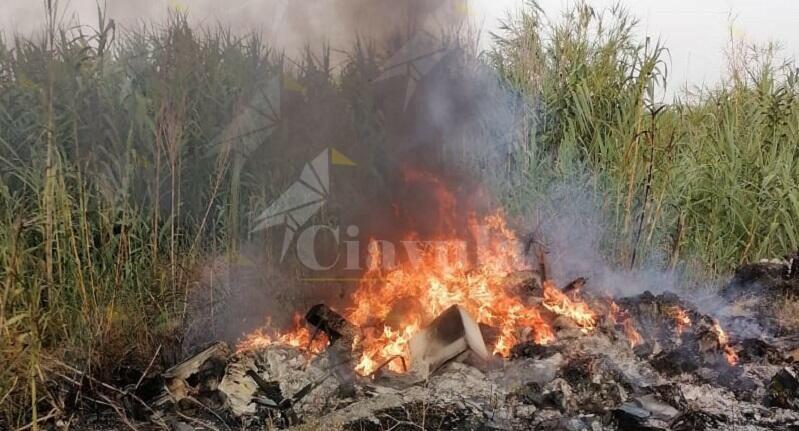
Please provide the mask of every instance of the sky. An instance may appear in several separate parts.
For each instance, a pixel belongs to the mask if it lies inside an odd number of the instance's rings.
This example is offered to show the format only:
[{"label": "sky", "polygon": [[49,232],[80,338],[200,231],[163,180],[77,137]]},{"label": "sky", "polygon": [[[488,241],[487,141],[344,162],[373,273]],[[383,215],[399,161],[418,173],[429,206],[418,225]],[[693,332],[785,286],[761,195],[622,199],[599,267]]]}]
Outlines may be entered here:
[{"label": "sky", "polygon": [[[685,84],[692,86],[711,85],[717,82],[726,72],[725,48],[729,45],[731,34],[738,40],[761,44],[773,41],[781,44],[784,58],[799,58],[799,0],[622,0],[621,2],[640,22],[638,31],[642,34],[661,39],[669,50],[671,62],[669,70],[670,94]],[[485,9],[490,21],[502,16],[506,10],[513,10],[524,4],[525,0],[484,0]],[[565,0],[539,0],[538,2],[548,17],[555,20],[570,2]],[[588,3],[597,8],[613,5],[618,0],[593,0]]]},{"label": "sky", "polygon": [[[662,40],[669,49],[671,62],[669,72],[671,91],[686,84],[691,86],[712,85],[726,72],[724,50],[730,39],[731,32],[736,38],[759,43],[774,41],[781,43],[784,57],[799,58],[799,0],[621,0],[623,4],[640,20],[639,32]],[[223,2],[215,0],[106,0],[110,16],[125,24],[163,15],[168,8],[178,6],[187,8],[191,16],[202,22],[213,23],[231,20],[244,27],[262,25],[263,10],[251,5],[273,1],[311,1],[307,0],[231,0]],[[16,31],[29,32],[41,25],[44,0],[0,0],[0,31],[8,34]],[[474,17],[485,30],[495,30],[499,19],[524,5],[527,0],[470,0]],[[60,0],[63,8],[78,15],[82,23],[94,23],[96,14],[96,0]],[[537,0],[549,18],[555,20],[572,0]],[[597,8],[611,5],[618,0],[589,0],[589,4]]]}]

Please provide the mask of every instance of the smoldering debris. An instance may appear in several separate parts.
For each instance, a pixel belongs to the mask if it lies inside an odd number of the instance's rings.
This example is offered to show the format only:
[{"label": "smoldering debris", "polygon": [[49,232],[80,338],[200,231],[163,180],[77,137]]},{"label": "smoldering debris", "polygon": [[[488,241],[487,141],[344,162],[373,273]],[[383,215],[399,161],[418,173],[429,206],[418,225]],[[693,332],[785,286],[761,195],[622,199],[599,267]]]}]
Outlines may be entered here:
[{"label": "smoldering debris", "polygon": [[[776,339],[764,337],[755,345],[720,331],[718,323],[675,295],[644,294],[633,297],[613,299],[580,294],[596,310],[603,310],[594,330],[584,333],[564,324],[553,342],[533,348],[518,348],[512,358],[484,357],[478,342],[488,330],[469,323],[463,309],[453,308],[444,313],[462,316],[431,323],[429,330],[452,342],[427,344],[421,355],[444,359],[440,366],[421,369],[412,365],[421,358],[412,356],[410,368],[399,373],[382,368],[366,376],[354,373],[359,329],[346,322],[338,313],[322,304],[312,307],[306,317],[309,325],[327,334],[329,346],[316,354],[305,346],[292,347],[277,343],[232,353],[224,344],[215,343],[164,372],[146,370],[138,386],[127,389],[98,385],[94,388],[106,399],[120,401],[118,409],[129,419],[164,424],[191,420],[229,426],[290,428],[297,425],[328,426],[334,424],[345,429],[381,429],[406,426],[428,429],[502,429],[717,430],[733,428],[745,430],[788,429],[799,425],[799,382],[792,352],[799,347],[799,336]],[[639,350],[623,322],[629,320],[648,347]],[[143,387],[161,386],[161,391],[143,391]],[[341,367],[349,368],[348,378],[342,378]],[[518,279],[518,283],[529,284],[529,279]],[[91,397],[82,400],[85,409]]]}]

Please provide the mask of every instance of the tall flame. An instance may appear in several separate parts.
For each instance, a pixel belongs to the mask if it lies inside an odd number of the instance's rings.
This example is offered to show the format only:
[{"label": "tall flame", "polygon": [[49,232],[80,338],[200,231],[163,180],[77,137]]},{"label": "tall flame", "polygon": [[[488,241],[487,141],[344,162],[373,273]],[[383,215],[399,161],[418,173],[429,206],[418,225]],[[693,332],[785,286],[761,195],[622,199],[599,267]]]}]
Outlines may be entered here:
[{"label": "tall flame", "polygon": [[[470,221],[471,230],[481,244],[477,251],[477,265],[470,265],[464,249],[464,242],[444,237],[440,241],[419,243],[413,258],[395,268],[387,269],[381,265],[383,251],[379,242],[369,241],[367,269],[351,298],[352,306],[341,314],[362,332],[356,341],[358,350],[363,352],[355,369],[362,375],[369,375],[384,363],[392,371],[403,372],[410,362],[409,341],[419,330],[452,305],[460,305],[479,323],[494,328],[498,335],[494,343],[493,353],[506,357],[513,346],[525,340],[545,345],[555,339],[553,328],[543,319],[539,306],[526,304],[519,296],[507,289],[508,275],[520,269],[523,264],[520,245],[513,231],[508,228],[503,214],[497,213],[479,221],[473,216]],[[595,327],[596,318],[586,304],[568,298],[551,283],[546,282],[544,308],[554,313],[572,318],[586,331]],[[311,346],[311,352],[323,348],[319,339],[311,340],[311,333],[298,320],[288,332],[270,336],[267,330],[253,332],[238,346],[242,350],[278,343],[302,347]]]},{"label": "tall flame", "polygon": [[[352,299],[353,307],[345,312],[346,319],[365,331],[361,344],[364,354],[356,368],[360,374],[369,375],[379,364],[398,356],[410,361],[408,342],[415,333],[451,305],[460,305],[478,322],[496,328],[499,334],[494,347],[494,353],[504,356],[508,355],[512,347],[525,339],[525,334],[529,333],[530,341],[543,344],[554,340],[554,333],[536,307],[527,305],[519,298],[506,290],[505,280],[509,274],[519,269],[522,260],[519,254],[519,245],[513,232],[507,228],[504,217],[498,214],[484,218],[480,225],[487,229],[482,246],[478,252],[478,264],[471,268],[465,257],[462,241],[437,241],[419,249],[415,261],[387,271],[377,265],[370,265]],[[380,247],[375,242],[369,246],[370,261],[380,261]],[[402,360],[389,362],[388,368],[394,371],[403,371]],[[472,220],[473,228],[478,229],[478,223]]]}]

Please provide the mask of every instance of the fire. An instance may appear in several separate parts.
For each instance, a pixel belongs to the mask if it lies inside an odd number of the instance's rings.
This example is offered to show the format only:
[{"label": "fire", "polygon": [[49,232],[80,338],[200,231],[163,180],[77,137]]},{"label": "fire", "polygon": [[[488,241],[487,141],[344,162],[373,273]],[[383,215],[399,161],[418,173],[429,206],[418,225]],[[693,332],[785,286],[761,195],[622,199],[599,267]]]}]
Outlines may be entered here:
[{"label": "fire", "polygon": [[[388,266],[392,245],[373,240],[369,242],[366,270],[350,298],[351,308],[341,310],[341,315],[359,330],[351,348],[360,355],[354,368],[360,374],[366,376],[383,366],[395,372],[405,372],[410,363],[409,340],[448,307],[459,305],[478,323],[491,328],[496,337],[493,341],[493,354],[507,357],[514,346],[522,342],[549,343],[556,338],[546,316],[564,316],[575,322],[585,334],[597,327],[597,315],[578,293],[566,295],[551,281],[543,281],[543,301],[539,304],[528,304],[515,292],[509,290],[508,276],[526,267],[522,249],[515,233],[507,225],[504,215],[500,212],[479,219],[473,215],[468,216],[468,229],[476,252],[470,255],[456,228],[458,202],[445,183],[429,173],[406,169],[403,178],[406,182],[420,183],[424,190],[429,190],[436,199],[439,237],[433,241],[419,242],[417,234],[410,232],[402,243],[408,258],[397,266]],[[315,337],[302,322],[301,316],[296,316],[293,328],[281,333],[268,330],[257,331],[249,335],[238,347],[243,350],[279,343],[308,349],[311,353],[323,351],[328,341],[323,336]],[[621,322],[632,347],[641,343],[641,337],[631,319],[627,318]],[[395,207],[395,213],[402,214],[401,207]]]},{"label": "fire", "polygon": [[[513,346],[527,339],[542,344],[552,341],[555,337],[552,329],[534,306],[528,306],[512,293],[506,291],[504,281],[509,274],[519,269],[522,261],[515,234],[507,228],[504,217],[497,214],[485,218],[479,223],[472,221],[474,232],[481,226],[488,228],[479,233],[485,242],[479,251],[478,264],[474,268],[467,263],[462,242],[442,240],[420,247],[414,262],[409,262],[397,268],[386,271],[372,264],[352,297],[353,308],[345,311],[344,315],[352,324],[365,329],[361,345],[364,353],[356,369],[361,375],[368,375],[380,365],[399,356],[409,363],[410,359],[408,343],[411,337],[434,318],[452,305],[460,304],[476,321],[497,329],[499,334],[493,352],[506,357]],[[380,247],[374,243],[369,247],[370,261],[380,261]],[[391,371],[403,372],[403,361],[393,360],[387,365]]]},{"label": "fire", "polygon": [[596,327],[596,315],[586,303],[577,300],[573,300],[559,290],[552,281],[547,280],[543,284],[543,291],[544,297],[543,306],[550,311],[556,314],[568,317],[575,321],[581,328],[585,334]]},{"label": "fire", "polygon": [[713,331],[717,334],[718,340],[720,345],[724,351],[727,361],[731,365],[737,365],[739,359],[737,354],[733,348],[729,344],[729,339],[727,335],[723,329],[718,321],[714,321],[713,326]]},{"label": "fire", "polygon": [[643,343],[643,338],[637,330],[634,321],[628,314],[626,310],[622,310],[614,301],[611,301],[609,319],[614,325],[621,321],[622,328],[631,348],[633,348]]},{"label": "fire", "polygon": [[713,325],[713,329],[716,334],[717,334],[718,338],[720,344],[725,345],[729,342],[729,341],[728,337],[721,327],[718,321],[714,321]]},{"label": "fire", "polygon": [[686,311],[678,307],[673,307],[667,314],[672,318],[676,325],[676,329],[678,334],[682,334],[686,328],[691,326],[692,322]]},{"label": "fire", "polygon": [[303,322],[303,317],[296,313],[293,318],[293,324],[292,329],[276,335],[270,318],[264,327],[257,329],[245,337],[237,346],[237,351],[244,351],[253,350],[266,347],[273,344],[280,344],[308,350],[311,354],[317,354],[323,351],[326,347],[328,343],[327,336],[323,333],[319,333],[314,336]]},{"label": "fire", "polygon": [[739,360],[737,353],[728,345],[724,346],[725,355],[729,364],[733,366],[737,365]]},{"label": "fire", "polygon": [[[350,299],[352,306],[341,313],[344,318],[360,330],[351,348],[360,355],[354,368],[360,375],[369,376],[381,367],[397,372],[406,372],[411,360],[409,346],[412,337],[450,306],[459,305],[480,324],[490,327],[497,335],[493,343],[493,354],[507,357],[514,346],[522,342],[545,344],[554,341],[556,335],[544,315],[555,315],[567,317],[577,324],[584,334],[596,329],[598,316],[579,294],[567,295],[548,279],[542,283],[543,299],[540,305],[528,304],[508,287],[508,276],[523,268],[524,261],[516,235],[507,227],[503,214],[497,213],[478,221],[472,216],[470,226],[472,235],[478,244],[476,259],[468,259],[464,242],[452,239],[453,234],[430,242],[406,241],[417,246],[406,261],[395,267],[383,265],[385,244],[371,240],[368,247],[367,269]],[[257,349],[276,343],[302,348],[313,354],[321,353],[329,345],[325,335],[312,333],[299,315],[295,315],[292,328],[282,332],[272,331],[270,321],[265,328],[249,334],[239,345],[239,350]],[[643,339],[629,314],[611,300],[609,320],[615,325],[620,325],[631,347],[641,344]],[[716,321],[713,328],[729,363],[735,365],[738,361],[737,353],[729,346],[729,338]],[[685,310],[675,307],[665,312],[675,323],[680,334],[693,323]],[[416,239],[416,234],[409,234],[408,239]]]},{"label": "fire", "polygon": [[614,302],[616,301],[611,301],[610,304],[610,309],[608,317],[613,325],[617,324],[618,322],[617,316],[621,314],[621,310],[619,306]]},{"label": "fire", "polygon": [[624,332],[630,344],[630,347],[633,348],[639,345],[643,342],[642,338],[631,319],[626,319],[623,323]]},{"label": "fire", "polygon": [[[544,319],[538,306],[525,304],[515,293],[506,291],[507,276],[523,267],[521,248],[514,232],[508,228],[504,217],[498,212],[479,221],[472,216],[470,227],[476,241],[480,241],[476,265],[469,265],[463,242],[447,238],[421,244],[414,257],[398,267],[388,270],[379,264],[383,257],[381,244],[373,240],[368,247],[367,269],[351,299],[352,306],[341,314],[362,331],[353,348],[362,354],[355,368],[360,375],[369,375],[382,365],[395,372],[404,372],[410,363],[409,340],[422,328],[443,311],[456,304],[464,308],[477,322],[496,329],[498,336],[494,344],[493,353],[506,357],[514,345],[526,341],[545,344],[556,339],[551,326]],[[279,335],[270,336],[267,331],[256,331],[239,344],[240,350],[262,347],[275,342],[306,348],[310,342],[312,352],[322,351],[327,340],[315,339],[312,344],[310,331],[297,319],[293,328]],[[569,298],[548,281],[545,288],[544,307],[551,312],[572,318],[586,331],[595,328],[596,317],[587,304]]]}]

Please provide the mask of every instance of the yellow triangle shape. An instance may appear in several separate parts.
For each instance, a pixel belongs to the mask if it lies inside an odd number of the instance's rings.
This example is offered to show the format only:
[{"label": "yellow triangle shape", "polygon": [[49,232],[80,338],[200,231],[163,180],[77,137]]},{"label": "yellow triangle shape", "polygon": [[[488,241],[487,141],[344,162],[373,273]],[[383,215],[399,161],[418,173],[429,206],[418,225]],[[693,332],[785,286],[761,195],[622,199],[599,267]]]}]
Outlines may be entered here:
[{"label": "yellow triangle shape", "polygon": [[358,166],[353,161],[335,149],[331,149],[332,151],[332,165],[353,166]]},{"label": "yellow triangle shape", "polygon": [[470,17],[474,15],[469,5],[466,1],[459,1],[454,4],[454,12],[461,17]]},{"label": "yellow triangle shape", "polygon": [[177,0],[171,0],[169,3],[169,7],[176,12],[180,13],[184,13],[188,11],[188,7],[184,4],[181,2]]},{"label": "yellow triangle shape", "polygon": [[287,75],[284,75],[283,83],[286,90],[296,92],[302,93],[304,94],[306,90],[305,87],[296,80],[291,77]]}]

